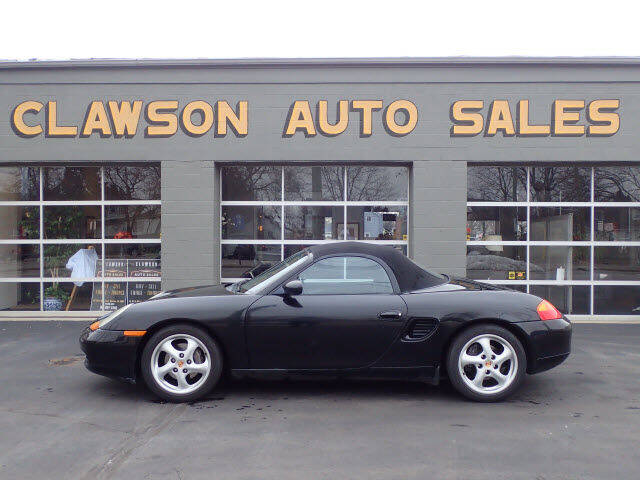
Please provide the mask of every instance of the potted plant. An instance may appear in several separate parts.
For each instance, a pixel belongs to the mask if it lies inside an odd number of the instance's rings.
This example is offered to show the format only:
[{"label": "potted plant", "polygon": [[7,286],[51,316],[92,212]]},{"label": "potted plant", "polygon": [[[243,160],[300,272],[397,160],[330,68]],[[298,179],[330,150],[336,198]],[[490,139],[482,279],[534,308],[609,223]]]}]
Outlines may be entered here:
[{"label": "potted plant", "polygon": [[55,282],[44,290],[45,297],[44,300],[44,311],[58,311],[62,310],[64,305],[69,299],[69,294],[56,282]]}]

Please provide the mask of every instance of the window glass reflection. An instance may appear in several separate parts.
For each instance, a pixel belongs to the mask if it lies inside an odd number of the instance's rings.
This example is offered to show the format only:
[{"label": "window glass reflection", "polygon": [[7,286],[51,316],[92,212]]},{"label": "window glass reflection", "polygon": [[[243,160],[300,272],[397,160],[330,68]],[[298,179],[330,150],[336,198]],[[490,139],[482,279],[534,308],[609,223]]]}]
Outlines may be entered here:
[{"label": "window glass reflection", "polygon": [[640,201],[640,167],[636,166],[623,166],[619,167],[596,167],[594,175],[595,177],[595,183],[594,187],[595,201],[602,202],[635,202]]},{"label": "window glass reflection", "polygon": [[403,167],[348,166],[347,169],[347,201],[406,201],[408,198],[408,168]]},{"label": "window glass reflection", "polygon": [[0,201],[35,201],[39,200],[39,167],[0,167]]},{"label": "window glass reflection", "polygon": [[526,280],[526,246],[520,246],[488,245],[486,246],[471,246],[467,247],[467,256],[466,260],[467,276],[472,279],[489,280]]},{"label": "window glass reflection", "polygon": [[39,245],[23,244],[0,244],[0,277],[6,278],[33,277],[40,277],[40,249]]},{"label": "window glass reflection", "polygon": [[640,286],[602,285],[596,285],[594,288],[594,314],[607,315],[640,315]]},{"label": "window glass reflection", "polygon": [[262,207],[246,206],[222,206],[222,239],[280,239],[281,235],[281,208],[269,206]]},{"label": "window glass reflection", "polygon": [[344,218],[344,208],[340,206],[285,206],[285,239],[294,240],[332,240],[343,239]]},{"label": "window glass reflection", "polygon": [[261,245],[223,244],[221,247],[221,276],[224,278],[253,278],[280,261],[281,257],[281,249],[280,245]]},{"label": "window glass reflection", "polygon": [[261,166],[242,166],[224,167],[221,169],[222,183],[222,201],[280,201],[282,198],[281,192],[282,188],[281,167]]},{"label": "window glass reflection", "polygon": [[0,206],[0,239],[39,239],[39,234],[40,224],[39,220],[40,206],[9,206]]},{"label": "window glass reflection", "polygon": [[[407,207],[403,206],[349,206],[347,209],[347,240],[396,240],[403,241],[407,240]],[[338,230],[339,235],[345,225],[341,225]]]},{"label": "window glass reflection", "polygon": [[530,278],[534,280],[544,279],[561,281],[566,280],[588,280],[590,277],[590,247],[560,246],[530,246]]},{"label": "window glass reflection", "polygon": [[584,167],[544,167],[530,166],[530,187],[531,201],[536,202],[586,202],[590,201],[591,195],[591,169]]},{"label": "window glass reflection", "polygon": [[101,206],[93,205],[74,206],[66,205],[64,206],[46,206],[43,208],[44,214],[44,238],[49,239],[68,239],[101,238]]},{"label": "window glass reflection", "polygon": [[153,238],[160,238],[161,232],[161,217],[159,205],[105,205],[105,238],[112,239]]},{"label": "window glass reflection", "polygon": [[285,192],[284,197],[285,201],[342,201],[344,198],[344,167],[316,166],[307,167],[295,166],[290,167],[284,167],[284,182]]},{"label": "window glass reflection", "polygon": [[526,207],[467,207],[467,234],[468,240],[481,241],[521,241],[526,240],[527,222]]},{"label": "window glass reflection", "polygon": [[614,280],[621,281],[625,280],[632,281],[637,281],[640,277],[640,247],[632,246],[613,246],[609,247],[594,247],[594,280]]},{"label": "window glass reflection", "polygon": [[104,167],[104,184],[105,200],[160,200],[161,178],[160,164],[150,164],[143,166],[123,166],[117,165]]},{"label": "window glass reflection", "polygon": [[100,167],[43,167],[43,199],[46,201],[67,201],[78,200],[85,201],[101,199],[100,176]]},{"label": "window glass reflection", "polygon": [[530,240],[535,241],[586,241],[590,240],[590,216],[590,209],[587,207],[531,207],[530,218],[531,222],[530,231]]},{"label": "window glass reflection", "polygon": [[468,166],[467,171],[467,175],[468,201],[478,201],[505,202],[526,201],[526,185],[527,175],[526,168],[511,166],[502,167],[472,166]]},{"label": "window glass reflection", "polygon": [[29,311],[40,310],[40,282],[30,283],[0,282],[0,310],[19,311]]},{"label": "window glass reflection", "polygon": [[595,217],[595,241],[635,241],[640,240],[640,208],[620,207],[596,207],[594,211]]}]

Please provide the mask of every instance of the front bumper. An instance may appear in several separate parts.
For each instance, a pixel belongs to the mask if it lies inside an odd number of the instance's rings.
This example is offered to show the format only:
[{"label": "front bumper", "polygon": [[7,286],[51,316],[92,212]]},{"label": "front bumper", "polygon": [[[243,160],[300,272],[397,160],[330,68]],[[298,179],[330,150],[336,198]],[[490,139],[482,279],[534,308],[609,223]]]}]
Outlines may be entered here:
[{"label": "front bumper", "polygon": [[528,343],[527,354],[528,358],[527,373],[533,374],[548,370],[562,363],[569,355],[571,351],[571,342],[572,330],[571,323],[565,318],[554,320],[539,321],[516,323],[523,330],[529,339]]},{"label": "front bumper", "polygon": [[115,331],[99,329],[92,332],[88,326],[82,333],[79,340],[81,348],[86,356],[85,365],[88,370],[101,375],[123,379],[135,383],[137,374],[136,364],[140,345],[142,337],[126,337],[122,331]]}]

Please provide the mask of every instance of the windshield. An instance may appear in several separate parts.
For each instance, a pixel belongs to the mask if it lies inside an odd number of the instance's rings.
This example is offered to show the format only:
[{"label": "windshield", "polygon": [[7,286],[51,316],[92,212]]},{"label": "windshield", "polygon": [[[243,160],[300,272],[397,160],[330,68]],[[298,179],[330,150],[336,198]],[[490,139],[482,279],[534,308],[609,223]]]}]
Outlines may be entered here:
[{"label": "windshield", "polygon": [[255,293],[268,285],[278,280],[300,264],[303,263],[312,258],[312,254],[306,249],[301,251],[276,264],[252,279],[242,282],[238,287],[238,291],[242,293]]}]

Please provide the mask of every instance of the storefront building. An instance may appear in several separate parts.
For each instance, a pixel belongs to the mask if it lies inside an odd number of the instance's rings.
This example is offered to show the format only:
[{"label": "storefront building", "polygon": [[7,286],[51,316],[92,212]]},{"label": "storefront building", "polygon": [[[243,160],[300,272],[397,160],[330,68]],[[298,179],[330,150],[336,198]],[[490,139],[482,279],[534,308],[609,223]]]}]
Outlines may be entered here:
[{"label": "storefront building", "polygon": [[340,240],[357,240],[389,245],[437,271],[530,292],[547,298],[576,319],[627,319],[640,314],[640,138],[640,62],[634,59],[385,59],[377,60],[112,61],[0,63],[0,200],[0,316],[93,315],[144,299],[164,289],[233,281],[259,273],[269,265],[309,245]]}]

